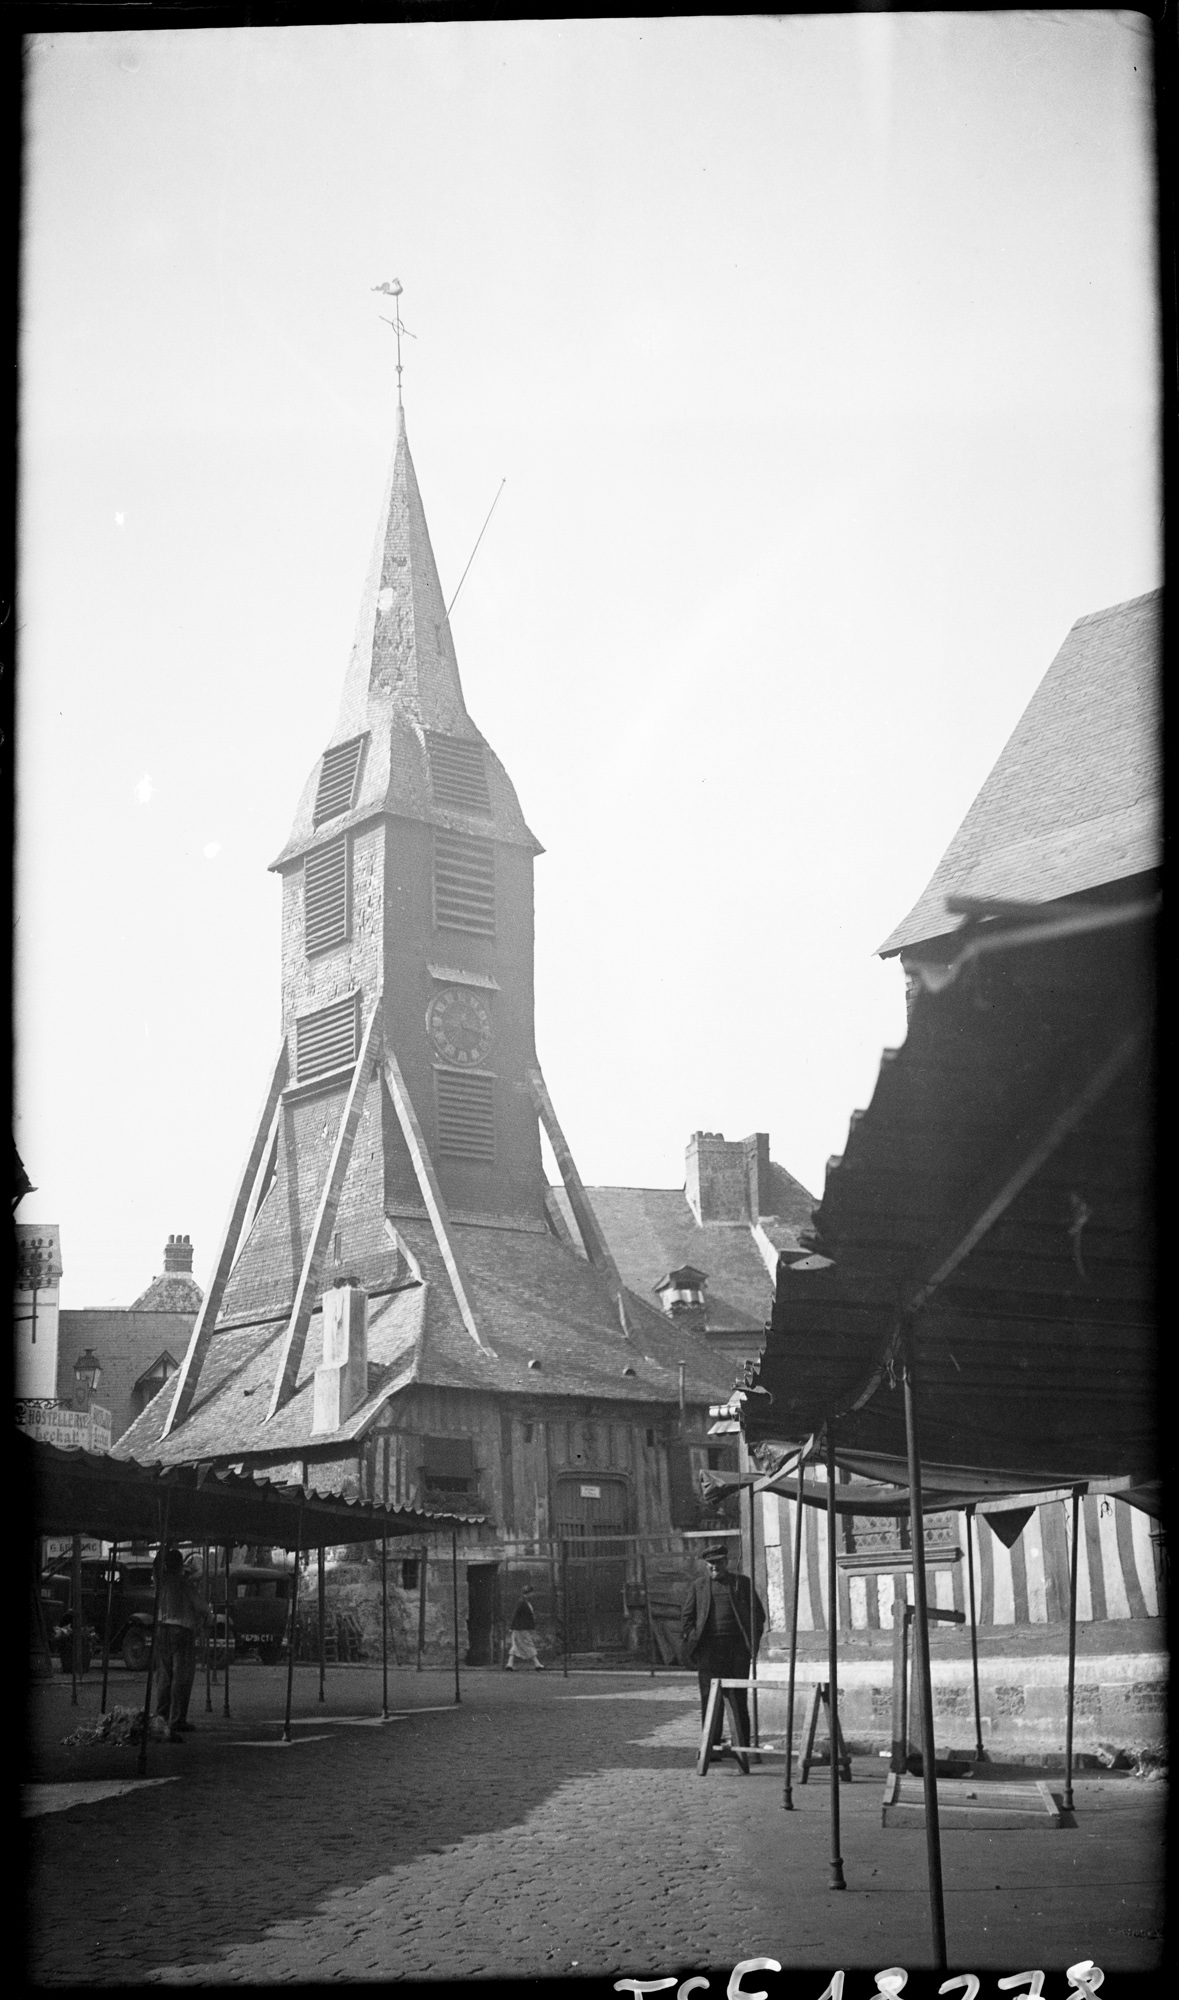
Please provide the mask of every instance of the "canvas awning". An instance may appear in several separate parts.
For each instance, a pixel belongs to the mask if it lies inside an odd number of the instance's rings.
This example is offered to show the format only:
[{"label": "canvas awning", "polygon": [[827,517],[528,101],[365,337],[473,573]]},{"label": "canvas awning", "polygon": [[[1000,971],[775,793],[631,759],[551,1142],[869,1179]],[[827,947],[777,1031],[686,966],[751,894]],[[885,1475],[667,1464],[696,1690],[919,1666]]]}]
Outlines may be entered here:
[{"label": "canvas awning", "polygon": [[478,1523],[486,1517],[389,1508],[334,1494],[269,1481],[260,1475],[195,1464],[148,1466],[72,1448],[61,1448],[17,1433],[17,1470],[32,1498],[33,1529],[38,1536],[84,1534],[111,1541],[157,1541],[162,1535],[166,1501],[169,1540],[222,1545],[260,1544],[295,1549],[370,1541],[384,1536],[416,1536]]},{"label": "canvas awning", "polygon": [[913,1359],[923,1465],[983,1474],[1068,1487],[1119,1474],[1145,1485],[1155,1474],[1157,1421],[1153,1239],[1153,906],[1141,901],[1047,907],[1031,921],[991,918],[962,933],[956,959],[926,967],[903,1047],[885,1053],[871,1106],[853,1117],[845,1154],[831,1164],[807,1255],[780,1270],[767,1346],[742,1413],[749,1440],[798,1441],[832,1423],[841,1457],[865,1473],[906,1462],[899,1356],[907,1339]]},{"label": "canvas awning", "polygon": [[[1138,1486],[1128,1478],[1097,1479],[1074,1485],[1013,1479],[1005,1483],[995,1475],[972,1482],[959,1470],[922,1465],[922,1512],[926,1514],[972,1507],[982,1516],[1025,1510],[1049,1501],[1068,1499],[1074,1490],[1115,1496],[1156,1518],[1162,1515],[1162,1491],[1160,1481]],[[908,1518],[910,1506],[906,1467],[900,1465],[886,1483],[857,1479],[835,1485],[835,1512],[848,1516]],[[797,1499],[797,1470],[769,1476],[702,1471],[698,1477],[705,1500],[722,1499],[730,1490],[749,1487]],[[803,1503],[827,1511],[828,1493],[826,1481],[804,1478]],[[834,1459],[838,1470],[851,1470],[846,1459],[837,1452]]]}]

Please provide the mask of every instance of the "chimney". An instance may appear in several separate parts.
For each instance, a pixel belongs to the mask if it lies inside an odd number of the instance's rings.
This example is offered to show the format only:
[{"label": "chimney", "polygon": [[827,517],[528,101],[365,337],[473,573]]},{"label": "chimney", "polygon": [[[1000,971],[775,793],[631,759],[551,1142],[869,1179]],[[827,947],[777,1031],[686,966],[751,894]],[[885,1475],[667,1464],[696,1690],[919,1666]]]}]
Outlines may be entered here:
[{"label": "chimney", "polygon": [[367,1292],[351,1278],[340,1276],[322,1298],[323,1358],[315,1372],[312,1432],[314,1436],[337,1431],[368,1397],[367,1340]]},{"label": "chimney", "polygon": [[186,1235],[171,1235],[165,1247],[164,1258],[164,1273],[186,1273],[191,1274],[193,1266],[193,1252],[190,1236]]},{"label": "chimney", "polygon": [[755,1224],[761,1215],[773,1214],[769,1173],[769,1139],[767,1133],[755,1133],[742,1140],[746,1169],[749,1220]]},{"label": "chimney", "polygon": [[727,1142],[722,1133],[695,1132],[689,1142],[686,1155],[686,1198],[699,1224],[749,1222],[749,1175],[746,1158],[746,1141]]}]

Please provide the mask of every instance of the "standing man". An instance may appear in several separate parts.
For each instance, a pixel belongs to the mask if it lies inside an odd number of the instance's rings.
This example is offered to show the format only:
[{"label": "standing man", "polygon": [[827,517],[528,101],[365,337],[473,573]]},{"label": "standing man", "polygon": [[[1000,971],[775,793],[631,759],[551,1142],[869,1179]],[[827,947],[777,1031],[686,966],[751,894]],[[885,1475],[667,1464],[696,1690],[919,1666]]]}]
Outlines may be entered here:
[{"label": "standing man", "polygon": [[511,1643],[504,1670],[513,1671],[517,1662],[530,1666],[536,1670],[544,1670],[538,1657],[535,1636],[535,1614],[532,1602],[532,1585],[526,1581],[522,1587],[520,1597],[511,1618]]},{"label": "standing man", "polygon": [[170,1548],[165,1554],[159,1602],[159,1625],[157,1633],[157,1688],[156,1715],[167,1720],[169,1741],[180,1742],[191,1726],[186,1717],[195,1674],[196,1636],[210,1614],[186,1575],[180,1549]]},{"label": "standing man", "polygon": [[[748,1679],[751,1661],[757,1651],[765,1622],[765,1611],[748,1577],[728,1570],[728,1552],[722,1543],[706,1548],[701,1556],[707,1573],[695,1581],[684,1602],[682,1616],[682,1647],[685,1660],[698,1671],[702,1724],[705,1717],[711,1681],[715,1678]],[[747,1695],[745,1689],[725,1689],[724,1702],[717,1705],[712,1734],[713,1745],[720,1743],[725,1702],[729,1706],[732,1734],[737,1745],[750,1743],[750,1722]]]}]

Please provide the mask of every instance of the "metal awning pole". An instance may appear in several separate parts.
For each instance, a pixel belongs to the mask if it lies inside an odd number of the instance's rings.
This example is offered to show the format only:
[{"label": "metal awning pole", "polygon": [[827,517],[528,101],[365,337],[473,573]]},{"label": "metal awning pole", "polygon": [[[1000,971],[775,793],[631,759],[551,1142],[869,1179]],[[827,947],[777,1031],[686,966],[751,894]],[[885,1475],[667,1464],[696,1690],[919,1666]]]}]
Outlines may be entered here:
[{"label": "metal awning pole", "polygon": [[785,1772],[783,1806],[784,1810],[793,1810],[792,1779],[794,1711],[803,1515],[804,1511],[803,1492],[804,1465],[800,1457],[798,1469],[798,1483],[794,1539],[791,1616],[785,1747]]},{"label": "metal awning pole", "polygon": [[297,1542],[291,1590],[291,1604],[286,1701],[282,1742],[291,1743],[291,1718],[295,1654],[297,1642],[297,1611],[304,1511],[303,1500],[301,1496],[298,1510],[297,1531]]},{"label": "metal awning pole", "polygon": [[78,1679],[83,1630],[85,1625],[81,1601],[81,1535],[76,1533],[72,1537],[71,1595],[72,1599],[71,1628],[71,1705],[78,1706]]},{"label": "metal awning pole", "polygon": [[569,1672],[570,1644],[570,1628],[568,1586],[568,1543],[562,1539],[561,1546],[561,1597],[564,1647],[563,1664],[563,1677],[568,1678]]},{"label": "metal awning pole", "polygon": [[223,1715],[225,1719],[230,1719],[230,1656],[231,1634],[230,1599],[230,1573],[232,1545],[225,1545],[224,1551],[225,1605]]},{"label": "metal awning pole", "polygon": [[1072,1492],[1069,1609],[1069,1636],[1065,1758],[1066,1764],[1065,1783],[1062,1800],[1063,1808],[1071,1812],[1074,1808],[1073,1789],[1073,1743],[1075,1679],[1077,1591],[1079,1530],[1080,1489],[1075,1487]]},{"label": "metal awning pole", "polygon": [[[751,1652],[750,1677],[756,1684],[757,1672],[757,1625],[754,1600],[756,1596],[756,1500],[753,1485],[748,1487],[750,1523],[750,1630]],[[755,1684],[751,1691],[751,1706],[752,1742],[755,1747],[759,1744],[759,1724],[758,1691]]]},{"label": "metal awning pole", "polygon": [[104,1626],[102,1674],[102,1685],[100,1703],[100,1714],[104,1714],[106,1709],[108,1686],[113,1588],[118,1546],[116,1541],[112,1544],[108,1562],[108,1582]]},{"label": "metal awning pole", "polygon": [[458,1704],[461,1700],[459,1650],[459,1629],[457,1556],[457,1528],[452,1530],[452,1583],[455,1703]]},{"label": "metal awning pole", "polygon": [[422,1658],[425,1641],[426,1620],[428,1544],[422,1543],[420,1553],[418,1624],[416,1670],[419,1674],[422,1670]]},{"label": "metal awning pole", "polygon": [[382,1720],[387,1719],[389,1715],[388,1700],[388,1586],[387,1563],[387,1531],[382,1533],[381,1554],[382,1630]]},{"label": "metal awning pole", "polygon": [[827,1510],[828,1644],[828,1671],[830,1770],[831,1846],[829,1890],[846,1890],[840,1846],[840,1761],[839,1746],[837,1644],[838,1612],[836,1552],[835,1467],[832,1420],[828,1419],[826,1430]]},{"label": "metal awning pole", "polygon": [[151,1716],[151,1694],[155,1662],[156,1641],[159,1623],[159,1612],[164,1560],[167,1544],[170,1491],[165,1489],[161,1538],[157,1548],[156,1575],[152,1628],[148,1651],[146,1689],[141,1720],[140,1741],[137,1762],[137,1774],[143,1777],[147,1768],[147,1745]]},{"label": "metal awning pole", "polygon": [[647,1618],[647,1628],[650,1676],[654,1678],[656,1670],[656,1652],[651,1602],[649,1573],[645,1549],[639,1549],[642,1582]]},{"label": "metal awning pole", "polygon": [[216,1609],[214,1584],[209,1575],[210,1544],[205,1544],[203,1550],[203,1574],[209,1609],[212,1616],[212,1634],[206,1624],[204,1634],[204,1656],[206,1687],[206,1713],[212,1713],[212,1689],[216,1647]]},{"label": "metal awning pole", "polygon": [[938,1969],[946,1969],[946,1942],[934,1738],[922,1496],[915,1409],[914,1372],[911,1344],[906,1338],[902,1370],[909,1485],[914,1591],[915,1648],[921,1698],[922,1764],[929,1888],[935,1961]]},{"label": "metal awning pole", "polygon": [[975,1507],[971,1504],[965,1509],[966,1517],[970,1622],[974,1709],[976,1736],[976,1756],[979,1761],[984,1760],[986,1755],[982,1740],[980,1691],[978,1661],[975,1582],[973,1543]]},{"label": "metal awning pole", "polygon": [[326,1672],[325,1629],[325,1553],[324,1544],[320,1543],[317,1550],[317,1600],[318,1622],[319,1683],[318,1701],[323,1704],[326,1700],[325,1686]]}]

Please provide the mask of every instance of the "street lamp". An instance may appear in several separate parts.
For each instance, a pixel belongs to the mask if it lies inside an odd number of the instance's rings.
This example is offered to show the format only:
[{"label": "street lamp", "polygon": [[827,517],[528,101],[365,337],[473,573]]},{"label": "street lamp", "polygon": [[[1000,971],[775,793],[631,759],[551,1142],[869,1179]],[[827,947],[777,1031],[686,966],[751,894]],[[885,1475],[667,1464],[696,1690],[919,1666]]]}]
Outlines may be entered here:
[{"label": "street lamp", "polygon": [[77,1408],[84,1409],[91,1407],[102,1373],[101,1364],[92,1349],[87,1348],[74,1363],[75,1387],[75,1403]]}]

